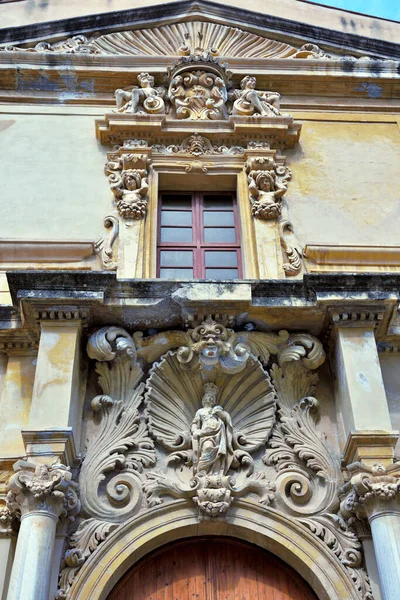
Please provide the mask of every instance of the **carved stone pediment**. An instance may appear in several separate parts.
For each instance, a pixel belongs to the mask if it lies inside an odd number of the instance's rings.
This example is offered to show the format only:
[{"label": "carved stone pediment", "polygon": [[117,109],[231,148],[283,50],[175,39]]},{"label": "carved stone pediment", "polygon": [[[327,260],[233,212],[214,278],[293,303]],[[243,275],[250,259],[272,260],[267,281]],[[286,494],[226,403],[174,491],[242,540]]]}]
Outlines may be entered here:
[{"label": "carved stone pediment", "polygon": [[191,53],[200,53],[209,48],[213,48],[215,53],[225,57],[266,58],[330,58],[319,47],[313,44],[305,44],[300,48],[247,31],[243,29],[204,21],[187,21],[146,29],[122,31],[94,36],[88,39],[85,35],[77,35],[54,43],[43,41],[31,47],[8,44],[5,49],[10,51],[21,50],[32,52],[47,52],[73,54],[167,56],[185,56]]}]

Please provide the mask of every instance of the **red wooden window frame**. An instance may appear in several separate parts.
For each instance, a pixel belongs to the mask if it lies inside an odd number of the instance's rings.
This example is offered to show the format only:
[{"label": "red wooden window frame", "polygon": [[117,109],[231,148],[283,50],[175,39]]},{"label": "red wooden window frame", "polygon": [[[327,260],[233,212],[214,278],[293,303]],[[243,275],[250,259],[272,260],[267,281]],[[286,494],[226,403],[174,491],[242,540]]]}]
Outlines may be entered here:
[{"label": "red wooden window frame", "polygon": [[[193,250],[193,275],[190,279],[225,279],[222,277],[206,277],[206,268],[213,269],[226,269],[233,268],[238,270],[237,279],[242,277],[242,265],[238,211],[235,194],[231,192],[165,192],[160,192],[158,206],[157,260],[157,277],[160,277],[160,268],[175,268],[160,265],[160,254],[162,250]],[[191,208],[180,207],[178,208],[164,207],[164,210],[181,212],[186,211],[192,213],[192,242],[161,242],[161,213],[163,205],[162,201],[164,196],[182,197],[191,198]],[[216,225],[220,228],[235,229],[235,242],[205,242],[204,237],[204,230],[208,227],[203,225],[203,212],[232,212],[233,207],[234,225]],[[237,258],[237,265],[230,267],[226,265],[205,266],[205,254],[206,250],[222,251],[231,250],[236,252]],[[232,208],[217,207],[211,208],[203,204],[206,197],[225,198],[232,198]],[[188,225],[169,226],[177,229],[188,227]],[[185,275],[184,279],[188,279]]]}]

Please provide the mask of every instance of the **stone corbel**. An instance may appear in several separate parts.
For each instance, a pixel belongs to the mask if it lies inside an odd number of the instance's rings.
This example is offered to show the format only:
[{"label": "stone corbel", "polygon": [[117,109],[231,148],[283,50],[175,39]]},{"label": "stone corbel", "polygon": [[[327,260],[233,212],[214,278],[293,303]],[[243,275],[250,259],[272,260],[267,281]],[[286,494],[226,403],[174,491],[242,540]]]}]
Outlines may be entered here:
[{"label": "stone corbel", "polygon": [[[113,270],[122,265],[129,263],[135,266],[139,248],[139,241],[144,219],[147,213],[149,197],[149,170],[151,162],[151,148],[145,147],[131,148],[128,143],[121,146],[116,146],[113,151],[107,155],[105,170],[115,202],[115,210],[111,211],[104,219],[105,232],[96,243],[96,250],[100,253],[104,269]],[[118,238],[119,244],[115,244]],[[129,256],[125,256],[129,250]]]}]

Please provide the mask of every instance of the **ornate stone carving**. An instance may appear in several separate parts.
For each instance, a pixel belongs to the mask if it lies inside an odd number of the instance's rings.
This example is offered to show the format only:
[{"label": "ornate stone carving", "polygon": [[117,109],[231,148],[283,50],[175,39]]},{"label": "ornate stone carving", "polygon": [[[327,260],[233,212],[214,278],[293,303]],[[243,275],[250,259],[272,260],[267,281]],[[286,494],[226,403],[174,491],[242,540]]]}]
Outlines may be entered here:
[{"label": "ornate stone carving", "polygon": [[143,398],[144,384],[140,383],[144,373],[137,362],[136,349],[133,340],[122,328],[114,327],[101,329],[91,337],[88,343],[88,355],[97,360],[96,369],[103,394],[95,397],[91,403],[92,410],[99,415],[100,423],[96,434],[89,438],[86,454],[80,474],[80,480],[82,508],[85,514],[95,518],[113,522],[120,522],[125,519],[127,514],[133,514],[139,509],[141,502],[141,480],[139,474],[145,467],[152,466],[155,462],[154,444],[148,436],[147,426],[140,418],[139,407]]},{"label": "ornate stone carving", "polygon": [[[261,503],[291,516],[327,545],[347,570],[361,600],[372,600],[368,579],[360,567],[362,560],[360,543],[346,521],[337,514],[340,470],[326,443],[318,431],[319,405],[313,394],[317,378],[313,370],[323,363],[325,356],[321,343],[309,334],[262,333],[249,326],[246,331],[233,331],[233,319],[226,316],[196,318],[188,331],[167,331],[145,338],[139,331],[132,336],[119,327],[104,327],[91,336],[88,347],[89,356],[98,361],[96,367],[103,393],[93,399],[95,433],[90,435],[80,477],[82,505],[81,523],[71,539],[60,581],[59,600],[67,598],[74,578],[84,562],[103,540],[127,519],[149,506],[154,507],[164,502],[166,497],[189,500],[198,506],[199,519],[223,518],[237,499],[256,494]],[[141,416],[140,403],[144,395],[145,409]],[[265,469],[260,462],[260,452],[264,452]],[[276,364],[271,364],[271,357],[276,357]]]},{"label": "ornate stone carving", "polygon": [[14,464],[15,474],[11,477],[8,485],[7,506],[11,513],[18,516],[24,516],[33,512],[42,512],[57,518],[67,515],[71,517],[79,512],[80,504],[76,490],[78,486],[72,480],[72,475],[68,468],[61,464],[57,463],[51,466],[21,460]]},{"label": "ornate stone carving", "polygon": [[288,262],[283,264],[283,268],[287,276],[294,276],[301,272],[303,261],[303,248],[297,238],[292,224],[289,220],[282,218],[279,224],[280,228],[280,236],[281,246],[286,255]]},{"label": "ornate stone carving", "polygon": [[71,536],[69,547],[64,556],[63,565],[59,580],[59,589],[56,594],[56,600],[66,600],[74,580],[79,570],[91,554],[95,551],[99,544],[105,540],[108,535],[118,527],[119,524],[101,521],[97,519],[89,519],[82,521],[76,532]]},{"label": "ornate stone carving", "polygon": [[305,44],[299,49],[285,43],[258,35],[236,27],[230,27],[216,23],[200,21],[188,21],[146,29],[120,31],[99,36],[93,36],[89,41],[84,35],[79,35],[54,43],[41,42],[32,47],[21,47],[8,44],[5,49],[9,51],[14,51],[68,53],[85,53],[108,55],[141,55],[154,56],[154,54],[165,56],[184,55],[202,53],[208,48],[213,48],[215,53],[225,57],[266,58],[331,58],[317,46],[313,44]]},{"label": "ornate stone carving", "polygon": [[117,108],[117,112],[121,112],[135,114],[164,114],[165,110],[164,97],[166,93],[166,89],[162,87],[154,87],[154,77],[146,73],[142,72],[137,77],[140,87],[135,86],[128,89],[117,89],[115,93]]},{"label": "ornate stone carving", "polygon": [[232,112],[233,115],[244,116],[280,116],[279,107],[280,109],[280,94],[276,92],[266,91],[260,91],[256,90],[256,78],[252,76],[246,76],[241,81],[241,89],[232,91],[230,95],[234,101]]},{"label": "ornate stone carving", "polygon": [[214,144],[207,138],[196,132],[190,136],[186,137],[181,144],[173,144],[169,145],[159,144],[155,144],[151,147],[153,152],[158,153],[173,154],[177,153],[190,154],[194,156],[200,156],[204,154],[243,154],[245,150],[243,146],[228,146],[224,145],[218,146]]},{"label": "ornate stone carving", "polygon": [[120,151],[108,154],[108,161],[105,167],[105,172],[108,177],[111,189],[116,201],[116,206],[120,215],[128,226],[132,224],[134,220],[140,219],[145,216],[147,210],[148,174],[149,160],[146,154],[128,154],[124,153]]},{"label": "ornate stone carving", "polygon": [[226,104],[228,97],[226,86],[227,80],[229,75],[226,70],[226,65],[221,63],[218,59],[208,53],[203,55],[190,55],[179,59],[169,71],[170,82],[168,96],[173,108],[173,117],[180,119],[220,120],[227,119],[228,115]]},{"label": "ornate stone carving", "polygon": [[119,233],[119,219],[118,212],[116,211],[106,216],[103,221],[104,226],[107,232],[98,239],[95,244],[95,251],[100,254],[104,269],[109,270],[115,270],[118,265],[118,261],[114,254],[114,245]]},{"label": "ornate stone carving", "polygon": [[281,216],[282,210],[282,199],[287,191],[287,184],[291,177],[291,171],[286,167],[282,165],[278,165],[273,158],[267,157],[251,158],[246,164],[246,171],[248,175],[248,182],[252,214],[256,217],[263,219],[277,219]]},{"label": "ornate stone carving", "polygon": [[385,512],[391,508],[400,511],[400,485],[399,468],[397,464],[386,467],[380,464],[368,465],[361,463],[354,463],[346,467],[352,476],[348,484],[343,487],[341,491],[341,514],[346,518],[351,520],[356,519],[370,519],[381,512]]},{"label": "ornate stone carving", "polygon": [[276,507],[285,506],[293,516],[329,547],[344,565],[354,583],[359,597],[365,600],[372,600],[371,587],[365,571],[361,568],[362,562],[361,544],[348,523],[337,513],[339,506],[338,492],[341,475],[338,462],[331,453],[326,443],[318,432],[317,425],[319,418],[319,402],[312,396],[318,379],[315,373],[305,369],[302,363],[289,361],[280,365],[274,365],[271,369],[272,382],[276,390],[279,403],[278,417],[263,459],[267,464],[275,466],[278,474],[276,481]]}]

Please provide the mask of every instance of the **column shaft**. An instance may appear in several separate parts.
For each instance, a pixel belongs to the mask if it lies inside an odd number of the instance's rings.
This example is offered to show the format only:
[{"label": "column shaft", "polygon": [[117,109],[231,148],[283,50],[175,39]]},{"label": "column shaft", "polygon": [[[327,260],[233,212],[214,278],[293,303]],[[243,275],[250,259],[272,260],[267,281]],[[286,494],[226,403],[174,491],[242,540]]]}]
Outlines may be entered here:
[{"label": "column shaft", "polygon": [[48,514],[30,513],[22,518],[12,572],[11,575],[7,600],[48,600],[51,574],[52,559],[54,548],[57,517]]},{"label": "column shaft", "polygon": [[382,513],[371,518],[370,522],[381,587],[383,600],[398,600],[400,587],[400,514]]}]

